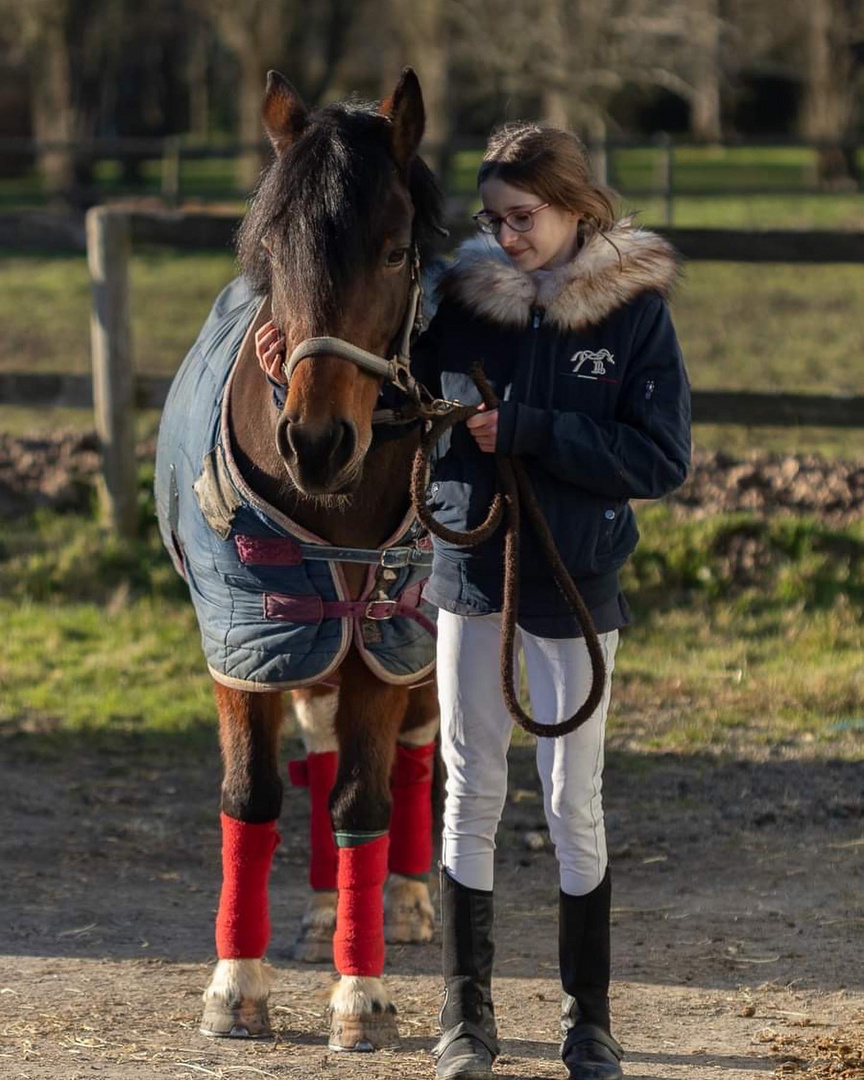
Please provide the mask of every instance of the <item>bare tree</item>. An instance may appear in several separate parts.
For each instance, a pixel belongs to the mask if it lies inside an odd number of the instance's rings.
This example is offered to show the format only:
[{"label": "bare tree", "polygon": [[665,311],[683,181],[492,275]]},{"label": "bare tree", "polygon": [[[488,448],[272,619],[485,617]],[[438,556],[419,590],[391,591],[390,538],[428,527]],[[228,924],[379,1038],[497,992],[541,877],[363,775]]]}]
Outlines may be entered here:
[{"label": "bare tree", "polygon": [[693,131],[700,139],[719,139],[721,132],[720,104],[724,65],[729,61],[722,44],[727,27],[714,0],[594,0],[528,0],[517,6],[502,0],[452,0],[459,21],[461,50],[478,56],[477,71],[487,84],[497,82],[513,93],[538,99],[541,113],[550,123],[575,125],[594,140],[601,138],[611,120],[610,101],[629,86],[658,86],[674,92],[690,103]]},{"label": "bare tree", "polygon": [[762,0],[757,6],[745,0],[734,0],[734,18],[742,41],[749,50],[749,61],[799,82],[802,91],[798,119],[800,136],[821,143],[817,156],[817,170],[819,181],[836,187],[853,186],[859,178],[855,151],[852,145],[862,84],[860,45],[864,40],[864,10],[859,0]]},{"label": "bare tree", "polygon": [[801,132],[805,137],[822,143],[819,150],[819,178],[821,182],[837,186],[854,186],[859,177],[856,156],[850,137],[856,110],[856,94],[853,43],[857,36],[864,34],[864,17],[859,4],[851,0],[809,0],[803,5],[804,89],[800,118]]},{"label": "bare tree", "polygon": [[383,36],[389,41],[390,62],[381,68],[380,96],[390,93],[398,70],[407,65],[415,68],[421,83],[426,113],[424,147],[432,165],[443,179],[448,169],[451,113],[449,60],[451,23],[448,0],[413,0],[409,11],[402,0],[389,0],[383,5],[370,5],[369,15],[376,19],[387,18],[386,26],[378,28],[377,41]]},{"label": "bare tree", "polygon": [[721,45],[723,24],[720,17],[719,0],[691,0],[689,37],[693,48],[693,57],[690,100],[691,112],[690,129],[693,136],[701,141],[718,142],[722,135],[721,104],[721,83],[723,78]]},{"label": "bare tree", "polygon": [[343,55],[350,27],[363,5],[362,0],[329,0],[311,4],[298,0],[246,0],[241,5],[235,0],[194,0],[198,11],[209,20],[224,43],[236,56],[239,67],[238,107],[238,137],[247,149],[238,162],[237,182],[244,191],[253,187],[261,171],[264,148],[261,129],[260,110],[267,69],[281,69],[310,103],[316,103],[327,95]]},{"label": "bare tree", "polygon": [[66,144],[42,149],[38,155],[37,161],[44,188],[49,193],[65,192],[72,188],[75,178],[75,159],[71,147],[79,133],[73,90],[72,58],[67,29],[72,5],[71,0],[33,0],[30,4],[22,5],[10,0],[1,0],[0,11],[17,52],[23,57],[30,80],[31,121],[35,137],[40,143]]},{"label": "bare tree", "polygon": [[[154,112],[152,97],[148,98],[145,90],[160,83],[155,67],[140,43],[149,34],[150,43],[168,39],[177,28],[178,0],[141,0],[135,5],[127,0],[0,0],[7,38],[11,39],[29,75],[32,131],[39,142],[48,145],[38,154],[38,165],[46,191],[86,200],[89,192],[80,190],[89,181],[91,162],[80,153],[80,144],[104,130],[114,134],[134,111],[119,96],[122,73],[126,84],[135,87],[134,105],[142,115]],[[132,40],[137,44],[133,53],[129,47]]]}]

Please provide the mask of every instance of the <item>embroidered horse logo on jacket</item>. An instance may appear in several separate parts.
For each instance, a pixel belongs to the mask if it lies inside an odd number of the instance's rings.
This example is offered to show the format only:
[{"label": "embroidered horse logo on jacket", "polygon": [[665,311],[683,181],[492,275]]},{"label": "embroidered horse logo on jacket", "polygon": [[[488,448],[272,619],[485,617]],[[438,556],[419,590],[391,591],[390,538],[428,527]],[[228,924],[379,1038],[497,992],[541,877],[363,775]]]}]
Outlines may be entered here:
[{"label": "embroidered horse logo on jacket", "polygon": [[595,380],[610,374],[606,365],[615,365],[614,356],[608,349],[604,348],[598,351],[586,350],[577,351],[568,361],[572,366],[571,374],[583,378]]}]

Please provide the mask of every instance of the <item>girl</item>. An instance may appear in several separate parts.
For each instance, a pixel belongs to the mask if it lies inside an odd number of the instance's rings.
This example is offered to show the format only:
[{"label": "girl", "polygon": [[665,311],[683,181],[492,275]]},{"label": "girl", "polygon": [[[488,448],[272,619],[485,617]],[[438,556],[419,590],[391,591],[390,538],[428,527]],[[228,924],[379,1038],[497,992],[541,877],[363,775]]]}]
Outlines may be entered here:
[{"label": "girl", "polygon": [[[628,500],[662,497],[684,482],[690,459],[689,384],[665,299],[678,274],[678,259],[664,239],[615,218],[610,198],[591,181],[582,144],[568,132],[518,124],[493,133],[477,178],[483,207],[474,217],[482,235],[464,244],[440,283],[437,315],[416,349],[417,375],[438,395],[467,404],[481,400],[467,370],[478,359],[501,404],[454,427],[439,443],[428,499],[437,521],[458,531],[474,528],[484,519],[496,488],[495,454],[520,455],[565,564],[592,614],[606,659],[607,681],[602,702],[590,719],[568,737],[538,740],[536,758],[544,795],[544,807],[559,866],[559,959],[563,991],[561,1052],[571,1080],[620,1078],[622,1049],[611,1034],[608,1002],[610,889],[601,798],[605,722],[618,633],[630,621],[628,608],[617,575],[639,536]],[[433,570],[423,596],[438,606],[438,676],[443,754],[448,774],[442,855],[441,892],[445,999],[441,1014],[443,1034],[436,1050],[439,1079],[489,1077],[498,1048],[491,991],[493,956],[493,863],[495,835],[507,793],[506,755],[512,727],[499,684],[503,527],[483,544],[465,549],[436,540]],[[592,670],[579,625],[559,592],[530,527],[522,529],[518,625],[534,719],[551,724],[571,716],[587,697]]]},{"label": "girl", "polygon": [[[618,573],[639,537],[629,499],[662,497],[684,482],[690,460],[689,385],[665,299],[678,275],[678,257],[663,239],[616,218],[608,195],[592,183],[583,147],[570,132],[516,124],[492,134],[477,180],[484,208],[474,216],[482,235],[464,245],[441,281],[439,310],[414,352],[413,371],[436,395],[467,404],[481,400],[468,371],[479,360],[501,404],[453,428],[439,443],[428,503],[439,522],[461,532],[483,521],[496,488],[495,453],[520,455],[562,557],[590,610],[605,653],[607,683],[601,704],[587,722],[565,738],[538,740],[537,759],[547,819],[559,866],[559,957],[562,986],[561,1052],[571,1080],[616,1080],[623,1051],[611,1034],[608,1002],[610,893],[601,794],[605,722],[619,629],[629,624],[629,608],[619,588]],[[494,839],[506,796],[506,755],[512,727],[499,684],[498,659],[501,633],[503,528],[486,542],[468,549],[435,540],[435,563],[423,596],[439,607],[437,663],[444,757],[448,774],[441,871],[444,1001],[436,1056],[439,1080],[478,1080],[489,1077],[498,1046],[491,993]],[[529,525],[521,533],[519,631],[534,719],[552,724],[571,716],[587,697],[592,670],[578,623],[559,592]],[[257,349],[262,366],[276,379],[285,354],[273,325],[261,330]]]}]

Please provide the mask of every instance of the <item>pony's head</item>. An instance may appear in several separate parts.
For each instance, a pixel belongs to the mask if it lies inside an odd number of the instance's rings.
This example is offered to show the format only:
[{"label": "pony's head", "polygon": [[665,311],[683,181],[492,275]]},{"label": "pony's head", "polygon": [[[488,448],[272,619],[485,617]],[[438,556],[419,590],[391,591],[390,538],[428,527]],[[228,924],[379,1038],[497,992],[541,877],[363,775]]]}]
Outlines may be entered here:
[{"label": "pony's head", "polygon": [[[442,199],[432,174],[416,155],[425,122],[420,85],[412,69],[405,69],[391,97],[375,109],[345,102],[310,112],[288,82],[279,73],[269,73],[262,114],[276,157],[265,173],[239,233],[240,264],[258,292],[270,295],[273,321],[283,330],[288,357],[307,338],[336,337],[387,359],[407,309],[415,252],[441,230]],[[372,416],[383,380],[335,353],[324,352],[302,359],[293,369],[277,431],[277,445],[293,485],[312,497],[350,492],[359,481],[372,437]]]}]

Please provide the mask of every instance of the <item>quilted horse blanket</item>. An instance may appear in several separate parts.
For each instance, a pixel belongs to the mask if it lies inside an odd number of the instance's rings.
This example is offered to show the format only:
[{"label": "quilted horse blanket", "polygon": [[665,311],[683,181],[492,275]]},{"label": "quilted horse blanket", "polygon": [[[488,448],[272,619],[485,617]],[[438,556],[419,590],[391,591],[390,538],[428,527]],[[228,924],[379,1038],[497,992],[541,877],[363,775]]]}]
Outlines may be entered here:
[{"label": "quilted horse blanket", "polygon": [[[204,653],[211,675],[222,684],[246,690],[282,690],[327,681],[353,643],[376,676],[393,684],[412,684],[425,680],[434,665],[435,608],[422,600],[422,588],[431,568],[431,547],[411,510],[395,534],[379,549],[335,548],[260,499],[246,484],[233,458],[228,423],[232,376],[239,357],[254,348],[254,333],[269,315],[243,278],[237,278],[222,291],[172,384],[161,420],[156,455],[155,496],[160,532],[177,570],[185,578],[197,616]],[[352,601],[342,570],[342,562],[363,562],[369,567],[363,596]]]}]

